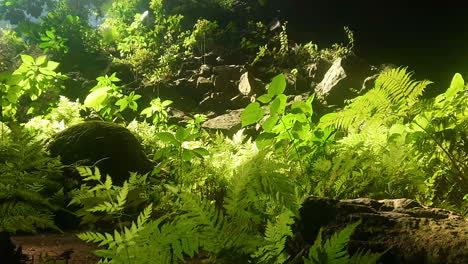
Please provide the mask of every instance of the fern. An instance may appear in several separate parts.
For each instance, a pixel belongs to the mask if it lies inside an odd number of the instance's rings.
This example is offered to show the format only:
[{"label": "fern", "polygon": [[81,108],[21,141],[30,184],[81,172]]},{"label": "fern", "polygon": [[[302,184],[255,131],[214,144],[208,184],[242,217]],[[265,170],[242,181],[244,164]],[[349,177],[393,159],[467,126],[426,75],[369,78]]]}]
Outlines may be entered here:
[{"label": "fern", "polygon": [[[107,233],[91,232],[91,231],[78,234],[77,236],[81,239],[87,242],[94,243],[99,243],[99,246],[107,246],[109,250],[115,249],[118,254],[122,249],[135,244],[134,240],[144,229],[150,217],[152,209],[152,204],[151,204],[145,208],[143,212],[141,212],[137,219],[136,223],[133,221],[130,227],[124,227],[121,232],[114,230],[114,234]],[[100,252],[107,252],[105,251],[97,251]]]},{"label": "fern", "polygon": [[369,264],[376,263],[385,252],[379,253],[374,253],[359,251],[354,256],[350,256],[346,248],[350,240],[352,234],[358,225],[361,224],[361,220],[357,221],[357,222],[350,224],[340,231],[335,233],[327,240],[323,244],[322,237],[323,228],[321,229],[314,243],[309,250],[308,257],[303,258],[305,264],[335,264],[364,263]]},{"label": "fern", "polygon": [[[146,175],[139,175],[135,173],[131,173],[130,179],[121,186],[114,186],[111,179],[108,175],[102,176],[98,168],[93,169],[88,167],[78,167],[76,168],[82,177],[85,184],[82,184],[79,189],[72,190],[71,195],[72,198],[68,205],[79,205],[82,207],[76,211],[76,215],[81,216],[81,224],[93,224],[103,222],[124,222],[133,216],[128,214],[127,209],[133,207],[139,209],[147,200],[144,195],[147,188],[151,188],[146,183]],[[127,201],[129,196],[131,201]],[[134,215],[136,218],[137,212]],[[108,216],[105,215],[107,212]]]},{"label": "fern", "polygon": [[408,73],[406,67],[389,70],[380,74],[375,83],[375,87],[365,94],[356,98],[341,112],[329,114],[330,117],[324,125],[333,125],[340,129],[348,131],[361,131],[365,129],[371,130],[382,125],[386,126],[400,117],[406,115],[406,111],[412,107],[418,100],[424,90],[431,82],[426,80],[422,81],[416,81],[412,80],[412,73]]},{"label": "fern", "polygon": [[286,210],[275,219],[276,222],[268,221],[266,228],[265,237],[267,244],[259,248],[252,256],[257,259],[257,263],[284,263],[290,256],[284,251],[286,243],[287,238],[294,236],[290,226],[294,223],[294,214],[290,211]]},{"label": "fern", "polygon": [[9,140],[0,141],[0,209],[2,217],[0,220],[0,231],[15,232],[21,230],[35,233],[38,228],[50,228],[59,230],[53,222],[53,212],[57,209],[59,209],[57,205],[50,202],[48,196],[59,197],[53,194],[59,192],[60,186],[57,182],[61,175],[61,165],[58,159],[47,157],[46,153],[42,150],[42,142],[34,140],[32,136],[27,134],[19,127],[12,129]]}]

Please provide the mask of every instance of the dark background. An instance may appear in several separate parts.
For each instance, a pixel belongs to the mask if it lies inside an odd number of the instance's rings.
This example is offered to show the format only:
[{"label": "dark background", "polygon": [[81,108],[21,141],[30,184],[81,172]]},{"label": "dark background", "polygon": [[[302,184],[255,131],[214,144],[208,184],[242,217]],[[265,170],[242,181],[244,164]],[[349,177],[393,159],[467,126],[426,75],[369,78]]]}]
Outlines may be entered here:
[{"label": "dark background", "polygon": [[278,9],[277,13],[280,18],[288,21],[288,35],[294,40],[299,42],[312,40],[320,46],[325,47],[337,42],[346,42],[346,36],[343,27],[348,26],[354,33],[356,53],[372,64],[390,63],[400,66],[408,66],[410,70],[415,71],[415,77],[429,79],[435,82],[431,89],[443,90],[447,88],[454,73],[459,72],[468,78],[468,51],[466,47],[468,43],[468,7],[460,6],[464,2],[453,3],[441,1],[419,3],[414,1],[367,1],[327,0],[323,1],[305,0],[284,0],[271,3]]}]

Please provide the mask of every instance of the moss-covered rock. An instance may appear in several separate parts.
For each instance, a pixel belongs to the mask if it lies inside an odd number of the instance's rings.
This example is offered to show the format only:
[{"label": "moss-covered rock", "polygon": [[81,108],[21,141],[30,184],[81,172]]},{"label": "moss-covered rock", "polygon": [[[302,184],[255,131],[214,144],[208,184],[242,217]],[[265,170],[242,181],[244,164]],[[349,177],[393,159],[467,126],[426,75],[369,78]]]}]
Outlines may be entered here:
[{"label": "moss-covered rock", "polygon": [[87,121],[68,128],[52,137],[47,146],[47,148],[53,156],[60,156],[63,164],[68,165],[97,166],[100,170],[102,174],[109,174],[113,180],[114,184],[121,185],[125,180],[129,178],[129,172],[134,172],[145,173],[150,171],[153,166],[144,153],[140,144],[134,135],[128,130],[120,125],[109,122],[97,121]]}]

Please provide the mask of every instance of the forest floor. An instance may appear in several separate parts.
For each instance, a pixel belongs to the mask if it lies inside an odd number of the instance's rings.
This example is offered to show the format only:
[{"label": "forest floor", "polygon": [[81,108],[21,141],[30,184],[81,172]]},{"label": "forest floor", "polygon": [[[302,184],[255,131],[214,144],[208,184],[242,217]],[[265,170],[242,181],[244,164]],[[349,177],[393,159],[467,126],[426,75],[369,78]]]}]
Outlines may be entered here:
[{"label": "forest floor", "polygon": [[46,234],[28,235],[18,235],[11,237],[16,246],[22,246],[22,252],[26,258],[24,263],[29,264],[94,264],[98,262],[99,258],[92,254],[89,250],[97,249],[92,244],[88,244],[76,237],[76,233],[65,233],[61,234],[51,233],[44,233]]}]

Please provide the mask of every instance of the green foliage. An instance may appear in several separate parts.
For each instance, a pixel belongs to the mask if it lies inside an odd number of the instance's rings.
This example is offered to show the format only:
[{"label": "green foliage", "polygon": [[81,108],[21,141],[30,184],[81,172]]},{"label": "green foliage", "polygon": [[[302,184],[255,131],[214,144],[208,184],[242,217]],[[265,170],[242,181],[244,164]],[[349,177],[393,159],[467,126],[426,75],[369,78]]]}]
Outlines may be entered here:
[{"label": "green foliage", "polygon": [[424,196],[431,204],[442,205],[451,209],[460,208],[463,214],[468,214],[468,202],[462,198],[466,195],[467,186],[468,158],[466,151],[466,142],[468,126],[467,89],[463,79],[460,74],[455,74],[450,86],[445,93],[439,95],[407,124],[404,131],[400,132],[412,144],[415,158],[424,162],[420,165],[424,169],[428,176],[425,182],[426,188]]},{"label": "green foliage", "polygon": [[[193,257],[202,250],[210,254],[215,254],[218,261],[254,260],[258,263],[281,263],[290,257],[285,250],[286,239],[293,236],[291,226],[301,203],[296,197],[293,182],[289,175],[277,166],[281,163],[276,162],[274,157],[264,152],[258,153],[254,157],[236,166],[234,174],[230,181],[226,198],[223,208],[217,208],[215,201],[206,198],[200,193],[193,192],[185,188],[190,182],[177,186],[166,186],[167,190],[176,198],[171,204],[170,210],[161,217],[151,221],[145,222],[137,219],[136,224],[132,223],[130,228],[108,233],[89,232],[82,234],[80,238],[105,245],[106,249],[95,251],[97,255],[107,259],[111,263],[175,263]],[[102,211],[111,216],[122,215],[122,207],[127,201],[124,197],[130,184],[119,187],[112,186],[110,179],[100,183],[91,190],[81,190],[79,200],[84,201],[84,196],[89,196],[86,200],[93,200],[93,206],[86,206],[87,211]],[[80,169],[85,181],[94,181],[102,177],[88,169]],[[111,199],[99,199],[104,195],[91,195],[98,190],[109,191]],[[150,211],[146,211],[141,215],[148,216]]]},{"label": "green foliage", "polygon": [[332,235],[329,239],[324,242],[322,240],[322,228],[320,231],[318,236],[315,241],[314,245],[311,246],[307,258],[303,258],[305,264],[352,264],[367,263],[369,264],[376,263],[386,251],[381,253],[375,253],[359,251],[355,255],[350,256],[346,248],[350,240],[352,234],[356,228],[361,222],[361,220],[347,226],[342,230]]},{"label": "green foliage", "polygon": [[60,179],[61,173],[61,165],[58,159],[47,157],[42,148],[42,142],[34,140],[33,137],[16,128],[15,128],[8,139],[3,137],[0,143],[0,213],[0,231],[13,232],[22,231],[31,232],[35,232],[39,229],[53,229],[58,230],[53,220],[53,212],[57,209],[56,202],[52,199],[60,196],[60,186],[56,181]]},{"label": "green foliage", "polygon": [[219,29],[217,22],[213,22],[205,19],[199,19],[194,26],[194,28],[190,35],[184,39],[184,47],[187,48],[186,54],[192,52],[197,55],[202,55],[206,54],[209,50],[213,50],[218,36],[216,36],[220,34]]},{"label": "green foliage", "polygon": [[348,41],[349,42],[345,45],[341,43],[341,44],[336,43],[331,46],[333,47],[325,49],[320,52],[320,56],[330,61],[334,61],[338,58],[353,54],[354,46],[354,33],[348,28],[350,27],[345,26],[344,28]]},{"label": "green foliage", "polygon": [[329,114],[326,124],[332,124],[341,129],[352,132],[370,131],[383,125],[388,126],[400,119],[407,117],[409,109],[417,103],[418,99],[430,81],[416,81],[412,80],[412,73],[407,73],[406,68],[395,68],[380,74],[375,83],[375,87],[365,94],[356,98],[341,112]]},{"label": "green foliage", "polygon": [[137,111],[138,105],[136,101],[142,97],[133,91],[128,95],[124,95],[121,87],[114,83],[121,81],[116,76],[116,72],[111,75],[101,76],[97,78],[98,83],[90,91],[90,92],[84,101],[84,106],[92,108],[100,113],[103,118],[109,120],[115,120],[118,118],[125,120],[121,113],[128,108],[134,111]]},{"label": "green foliage", "polygon": [[15,31],[11,30],[4,29],[0,29],[0,72],[8,71],[12,71],[18,67],[20,63],[19,58],[18,60],[17,55],[24,51],[27,47],[26,43],[21,39]]},{"label": "green foliage", "polygon": [[142,110],[140,114],[146,116],[146,118],[151,118],[152,116],[152,124],[158,127],[162,130],[168,129],[168,114],[167,109],[170,104],[174,103],[170,100],[166,100],[162,101],[159,97],[154,99],[150,102],[150,106]]},{"label": "green foliage", "polygon": [[68,46],[65,45],[65,43],[68,39],[67,38],[63,38],[57,35],[55,31],[55,29],[45,30],[45,34],[40,34],[41,43],[38,45],[46,54],[50,51],[67,53],[68,51]]},{"label": "green foliage", "polygon": [[72,102],[67,98],[63,96],[60,96],[59,102],[48,114],[44,115],[38,115],[29,120],[25,125],[25,128],[30,130],[33,134],[34,132],[37,140],[46,140],[55,134],[75,124],[82,122],[82,119],[80,115],[80,111],[84,108],[78,101]]},{"label": "green foliage", "polygon": [[148,201],[145,197],[148,197],[149,186],[146,185],[146,175],[138,175],[132,172],[130,179],[124,182],[123,186],[117,186],[113,185],[110,176],[101,175],[99,169],[95,168],[94,172],[88,167],[77,167],[78,171],[83,178],[84,184],[80,185],[80,189],[76,189],[71,192],[72,199],[68,205],[78,205],[83,206],[76,213],[81,219],[81,224],[97,224],[102,225],[106,224],[117,225],[121,228],[125,226],[129,225],[128,220],[132,218],[135,213],[132,209],[139,208]]},{"label": "green foliage", "polygon": [[[256,123],[261,123],[263,131],[256,139],[257,145],[261,148],[274,145],[274,149],[292,160],[298,160],[303,169],[302,160],[313,156],[320,147],[333,137],[333,130],[327,128],[319,129],[312,121],[313,110],[312,103],[314,96],[312,96],[305,101],[295,101],[288,104],[287,97],[284,93],[286,86],[285,76],[281,74],[273,78],[269,85],[267,94],[262,95],[255,99],[259,102],[254,102],[248,105],[242,113],[241,118],[243,127]],[[267,108],[261,106],[260,103],[267,104]],[[268,114],[267,118],[265,119],[266,114]]]},{"label": "green foliage", "polygon": [[189,127],[185,128],[180,126],[176,129],[175,133],[169,132],[158,132],[157,135],[159,138],[166,146],[158,151],[155,155],[154,159],[165,158],[165,163],[175,163],[175,175],[179,181],[183,181],[185,172],[189,167],[190,169],[191,161],[195,158],[202,159],[210,153],[198,143],[195,141],[200,135],[199,131]]},{"label": "green foliage", "polygon": [[[62,87],[59,81],[66,79],[64,75],[55,71],[59,63],[48,60],[46,56],[41,56],[35,59],[28,55],[21,55],[22,63],[20,67],[12,73],[5,72],[0,74],[1,114],[3,118],[15,119],[18,110],[22,110],[28,114],[40,114],[48,111],[47,106],[53,104],[58,98],[58,93]],[[30,105],[25,109],[18,109],[23,105],[18,104],[24,95],[30,99]],[[40,97],[44,100],[39,103]]]}]

